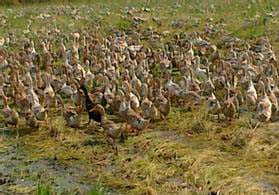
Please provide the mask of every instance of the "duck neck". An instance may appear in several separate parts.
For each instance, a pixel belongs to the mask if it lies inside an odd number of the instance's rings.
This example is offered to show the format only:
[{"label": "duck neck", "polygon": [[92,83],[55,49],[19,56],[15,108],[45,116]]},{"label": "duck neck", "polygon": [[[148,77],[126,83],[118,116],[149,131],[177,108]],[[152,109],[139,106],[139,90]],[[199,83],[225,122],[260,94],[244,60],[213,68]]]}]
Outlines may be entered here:
[{"label": "duck neck", "polygon": [[131,102],[130,98],[127,102],[127,108],[128,110],[131,109]]},{"label": "duck neck", "polygon": [[8,101],[6,96],[3,94],[2,93],[2,97],[4,106],[5,109],[9,109]]},{"label": "duck neck", "polygon": [[268,93],[272,92],[271,85],[270,79],[269,81],[268,79],[267,86],[267,91]]},{"label": "duck neck", "polygon": [[264,83],[261,84],[262,95],[263,97],[266,96],[266,91]]},{"label": "duck neck", "polygon": [[148,87],[146,86],[144,86],[144,94],[143,99],[148,99]]},{"label": "duck neck", "polygon": [[183,77],[184,84],[183,88],[184,86],[184,89],[188,89],[188,82],[186,76]]},{"label": "duck neck", "polygon": [[89,98],[88,92],[85,86],[83,84],[81,88],[80,88],[84,93],[87,99],[88,98]]},{"label": "duck neck", "polygon": [[231,99],[230,98],[230,90],[231,89],[227,88],[227,100]]},{"label": "duck neck", "polygon": [[83,84],[82,87],[80,89],[84,92],[85,96],[86,105],[88,105],[88,109],[87,107],[88,110],[91,109],[91,105],[89,105],[93,103],[92,102],[90,98],[87,90],[85,86]]}]

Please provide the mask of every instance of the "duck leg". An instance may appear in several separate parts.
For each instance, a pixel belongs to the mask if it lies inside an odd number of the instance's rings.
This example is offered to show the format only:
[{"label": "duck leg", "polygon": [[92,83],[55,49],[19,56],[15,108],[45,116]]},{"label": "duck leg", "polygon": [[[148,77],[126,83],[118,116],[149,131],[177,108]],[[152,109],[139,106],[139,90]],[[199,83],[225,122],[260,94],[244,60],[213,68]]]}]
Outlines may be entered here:
[{"label": "duck leg", "polygon": [[166,121],[166,118],[161,112],[160,116],[161,120]]},{"label": "duck leg", "polygon": [[115,139],[108,137],[106,137],[106,139],[107,143],[111,146],[114,151],[115,155],[118,155],[118,150],[117,146],[115,142]]},{"label": "duck leg", "polygon": [[220,114],[218,112],[217,118],[219,124],[220,122]]},{"label": "duck leg", "polygon": [[119,144],[120,143],[125,143],[123,142],[127,139],[127,135],[125,131],[125,134],[123,131],[120,136]]},{"label": "duck leg", "polygon": [[118,148],[114,139],[110,139],[110,144],[112,145],[112,149],[113,149],[116,156],[118,155]]},{"label": "duck leg", "polygon": [[118,149],[117,145],[115,145],[113,146],[115,154],[117,157],[118,155]]},{"label": "duck leg", "polygon": [[55,129],[54,127],[53,129],[53,111],[49,109],[49,131],[51,136],[53,137],[57,136],[57,132],[58,133]]},{"label": "duck leg", "polygon": [[127,122],[126,122],[124,131],[125,133],[126,134],[127,134],[128,126]]},{"label": "duck leg", "polygon": [[16,139],[17,140],[19,140],[19,132],[18,127],[17,129],[15,124],[14,128],[15,126],[16,130],[16,134],[17,132]]},{"label": "duck leg", "polygon": [[51,108],[48,108],[49,112],[49,116],[50,114],[49,119],[49,129],[51,132],[53,128],[52,127],[53,118],[53,114],[51,110],[49,109]]},{"label": "duck leg", "polygon": [[248,121],[249,119],[249,125],[251,129],[251,130],[255,130],[254,129],[252,125],[252,114],[250,109],[247,103],[246,102],[246,106],[248,113],[249,117]]},{"label": "duck leg", "polygon": [[85,125],[86,126],[87,126],[91,123],[91,119],[90,117],[88,121]]},{"label": "duck leg", "polygon": [[259,120],[253,129],[254,132],[260,125],[260,123]]},{"label": "duck leg", "polygon": [[139,135],[139,130],[133,127],[132,128],[131,126],[130,131],[136,135]]},{"label": "duck leg", "polygon": [[19,133],[17,129],[17,134],[16,138],[18,141],[19,137]]}]

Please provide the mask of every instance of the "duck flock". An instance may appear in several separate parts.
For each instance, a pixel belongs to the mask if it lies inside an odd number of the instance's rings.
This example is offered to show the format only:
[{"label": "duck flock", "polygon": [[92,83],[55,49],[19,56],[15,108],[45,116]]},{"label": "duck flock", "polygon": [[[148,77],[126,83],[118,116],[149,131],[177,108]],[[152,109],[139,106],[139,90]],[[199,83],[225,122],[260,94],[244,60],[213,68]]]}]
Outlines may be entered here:
[{"label": "duck flock", "polygon": [[[2,108],[2,116],[5,126],[11,126],[16,128],[20,121],[25,121],[26,127],[37,128],[43,124],[48,124],[50,130],[54,129],[53,124],[53,118],[60,112],[63,116],[66,127],[77,128],[89,124],[92,120],[101,125],[108,138],[115,144],[116,139],[132,131],[138,132],[147,128],[150,123],[155,123],[161,120],[168,120],[168,115],[173,107],[189,107],[206,105],[208,116],[215,116],[216,120],[232,121],[243,114],[248,113],[259,122],[276,121],[278,117],[278,102],[279,98],[277,60],[268,38],[264,37],[248,42],[224,33],[216,40],[214,28],[208,24],[204,30],[190,33],[173,33],[168,41],[162,41],[163,34],[150,28],[145,30],[135,27],[130,30],[113,29],[105,35],[92,28],[84,28],[67,34],[57,27],[44,31],[37,31],[32,38],[27,36],[22,42],[16,44],[16,38],[13,33],[9,33],[1,40],[0,53],[0,103]],[[123,119],[124,123],[114,122],[109,115],[114,115]],[[81,124],[81,116],[88,113],[88,124]],[[155,47],[143,44],[143,40],[158,43]],[[19,46],[20,50],[10,50],[15,45]]]}]

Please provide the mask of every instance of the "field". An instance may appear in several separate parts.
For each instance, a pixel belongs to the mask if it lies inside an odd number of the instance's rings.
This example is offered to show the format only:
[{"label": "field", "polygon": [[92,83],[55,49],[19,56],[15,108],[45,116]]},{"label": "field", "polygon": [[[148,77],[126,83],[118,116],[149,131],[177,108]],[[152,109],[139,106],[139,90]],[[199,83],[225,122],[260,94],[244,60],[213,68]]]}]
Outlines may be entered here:
[{"label": "field", "polygon": [[[22,119],[18,125],[19,139],[16,138],[16,131],[4,128],[2,113],[0,117],[0,127],[3,132],[0,136],[0,194],[129,194],[133,195],[140,194],[156,195],[185,194],[279,194],[279,123],[263,123],[255,130],[250,126],[248,113],[243,113],[240,118],[228,122],[223,117],[220,121],[206,117],[206,105],[190,107],[173,107],[167,119],[150,124],[148,128],[138,135],[131,134],[125,142],[117,144],[119,151],[117,156],[105,140],[102,128],[93,123],[87,127],[77,129],[65,128],[64,119],[56,109],[53,124],[57,132],[57,136],[49,136],[47,124],[42,124],[38,130],[26,127]],[[101,36],[106,36],[111,30],[115,28],[129,31],[137,21],[144,32],[150,29],[163,34],[159,44],[149,39],[142,40],[142,45],[156,48],[161,43],[169,41],[175,33],[204,31],[206,24],[210,24],[217,30],[216,35],[210,41],[216,45],[223,32],[252,43],[259,37],[268,36],[277,57],[279,53],[279,1],[265,0],[215,0],[199,1],[181,0],[173,1],[169,0],[153,1],[127,0],[111,1],[91,0],[93,1],[74,2],[66,4],[44,3],[0,7],[0,37],[5,37],[8,32],[13,32],[18,43],[5,49],[9,51],[19,51],[22,47],[24,33],[26,38],[37,40],[43,38],[35,35],[34,30],[43,32],[58,27],[66,36],[73,32],[88,29],[97,29]],[[88,117],[84,111],[82,118],[82,123],[86,123]]]}]

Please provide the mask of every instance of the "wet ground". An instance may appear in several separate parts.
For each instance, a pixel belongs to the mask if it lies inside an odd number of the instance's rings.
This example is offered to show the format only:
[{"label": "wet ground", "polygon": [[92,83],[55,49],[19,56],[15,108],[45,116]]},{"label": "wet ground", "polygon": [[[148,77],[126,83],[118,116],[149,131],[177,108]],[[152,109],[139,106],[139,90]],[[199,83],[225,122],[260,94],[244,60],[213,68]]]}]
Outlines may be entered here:
[{"label": "wet ground", "polygon": [[[47,180],[48,183],[51,184],[53,190],[59,194],[63,194],[83,192],[89,191],[92,185],[81,179],[88,177],[88,175],[85,167],[84,167],[79,163],[73,164],[70,166],[62,163],[57,159],[55,155],[52,155],[48,158],[43,158],[36,160],[30,160],[24,148],[24,143],[19,141],[18,143],[13,141],[13,142],[5,146],[1,147],[0,156],[0,192],[5,194],[22,193],[28,193],[36,191],[37,186],[39,180]],[[2,139],[3,142],[3,136]]]}]

